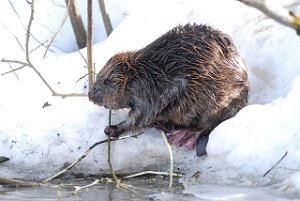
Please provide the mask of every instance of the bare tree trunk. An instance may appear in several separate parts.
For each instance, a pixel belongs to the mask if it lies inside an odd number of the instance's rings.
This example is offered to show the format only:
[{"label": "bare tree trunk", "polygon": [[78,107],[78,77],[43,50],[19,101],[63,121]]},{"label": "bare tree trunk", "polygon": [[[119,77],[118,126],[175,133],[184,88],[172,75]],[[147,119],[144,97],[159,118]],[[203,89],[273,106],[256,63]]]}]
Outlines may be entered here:
[{"label": "bare tree trunk", "polygon": [[86,32],[83,23],[78,6],[76,0],[65,0],[67,6],[70,19],[73,29],[76,38],[77,44],[79,49],[86,47]]},{"label": "bare tree trunk", "polygon": [[106,10],[105,4],[104,0],[98,0],[101,13],[104,25],[106,30],[107,36],[109,36],[113,29],[112,30],[112,26],[109,15]]},{"label": "bare tree trunk", "polygon": [[88,19],[87,38],[87,44],[86,42],[87,50],[87,57],[88,73],[89,89],[91,89],[95,81],[95,70],[92,59],[92,55],[93,51],[92,47],[93,43],[93,13],[92,15],[93,9],[92,10],[93,4],[93,0],[87,0],[87,5]]}]

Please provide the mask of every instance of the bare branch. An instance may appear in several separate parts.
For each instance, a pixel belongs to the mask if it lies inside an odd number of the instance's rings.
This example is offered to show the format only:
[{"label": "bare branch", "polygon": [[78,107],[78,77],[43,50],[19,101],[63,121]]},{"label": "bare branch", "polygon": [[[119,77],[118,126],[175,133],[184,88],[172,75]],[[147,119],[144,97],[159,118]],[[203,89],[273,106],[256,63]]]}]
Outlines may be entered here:
[{"label": "bare branch", "polygon": [[[57,94],[48,83],[41,74],[32,64],[30,61],[29,55],[27,51],[28,51],[28,47],[29,37],[26,39],[28,39],[26,47],[26,55],[28,63],[16,60],[12,60],[2,59],[1,62],[14,63],[20,64],[24,66],[27,66],[33,69],[35,72],[40,78],[43,82],[48,88],[52,93],[53,95],[57,95]],[[20,68],[17,69],[19,70],[23,68],[24,67],[20,67]],[[27,35],[29,35],[28,33]],[[34,3],[34,0],[33,1]]]},{"label": "bare branch", "polygon": [[27,66],[27,62],[26,65],[23,65],[17,68],[13,68],[11,64],[11,63],[15,63],[17,62],[12,62],[9,60],[2,59],[1,62],[7,62],[11,69],[12,70],[2,73],[1,76],[11,73],[14,73],[16,76],[18,80],[19,80],[19,79],[16,73],[15,72],[22,69]]},{"label": "bare branch", "polygon": [[4,58],[0,61],[2,62],[11,63],[15,63],[20,64],[26,66],[32,67],[32,65],[28,63],[16,60],[12,60],[4,59]]},{"label": "bare branch", "polygon": [[237,0],[247,5],[255,8],[259,10],[265,14],[269,17],[284,25],[289,27],[295,29],[298,35],[300,35],[300,17],[295,15],[293,12],[287,10],[278,4],[274,3],[274,1],[264,0]]},{"label": "bare branch", "polygon": [[31,64],[29,56],[29,43],[30,33],[32,32],[30,32],[33,19],[34,19],[34,6],[35,0],[32,0],[31,5],[31,12],[30,17],[27,28],[26,37],[26,42],[25,44],[26,48],[25,46],[26,50],[25,48],[26,56],[26,61],[30,64]]},{"label": "bare branch", "polygon": [[30,18],[28,24],[26,35],[26,50],[25,48],[26,60],[28,62],[24,62],[16,60],[12,60],[2,59],[1,62],[22,64],[22,66],[12,71],[14,72],[14,71],[22,69],[25,66],[27,66],[33,69],[34,72],[39,76],[42,81],[47,87],[51,92],[53,96],[59,96],[63,98],[70,97],[84,97],[87,95],[85,94],[81,94],[71,93],[65,94],[61,93],[57,93],[50,85],[33,64],[31,63],[30,59],[30,55],[29,46],[30,38],[31,32],[30,34],[31,27],[34,17],[34,4],[35,0],[32,0],[31,5],[31,11]]},{"label": "bare branch", "polygon": [[[55,32],[51,39],[46,48],[46,50],[43,56],[44,59],[47,53],[49,48],[53,42],[55,38],[60,31],[66,21],[66,20],[68,16],[68,11],[66,11],[60,24],[58,27],[57,31]],[[69,4],[68,6],[70,6]]]},{"label": "bare branch", "polygon": [[85,93],[80,94],[76,93],[58,93],[54,92],[56,93],[52,94],[53,96],[62,97],[60,98],[75,97],[87,97],[87,94]]}]

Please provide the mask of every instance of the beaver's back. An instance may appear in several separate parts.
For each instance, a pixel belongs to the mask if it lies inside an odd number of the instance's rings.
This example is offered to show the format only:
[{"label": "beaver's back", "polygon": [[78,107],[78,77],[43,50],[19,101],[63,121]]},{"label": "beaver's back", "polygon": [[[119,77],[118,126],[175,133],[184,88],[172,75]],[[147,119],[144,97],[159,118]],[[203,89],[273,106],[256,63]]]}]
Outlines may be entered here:
[{"label": "beaver's back", "polygon": [[[246,67],[239,55],[230,37],[226,34],[205,25],[188,25],[182,26],[178,26],[165,34],[144,48],[138,51],[136,63],[140,75],[139,79],[144,76],[145,80],[150,87],[149,93],[146,97],[153,99],[163,99],[164,94],[170,95],[175,94],[172,101],[157,116],[156,120],[172,126],[187,127],[202,127],[206,126],[210,128],[214,127],[222,121],[236,114],[236,112],[247,104],[248,86]],[[147,93],[147,89],[141,89],[143,93]]]}]

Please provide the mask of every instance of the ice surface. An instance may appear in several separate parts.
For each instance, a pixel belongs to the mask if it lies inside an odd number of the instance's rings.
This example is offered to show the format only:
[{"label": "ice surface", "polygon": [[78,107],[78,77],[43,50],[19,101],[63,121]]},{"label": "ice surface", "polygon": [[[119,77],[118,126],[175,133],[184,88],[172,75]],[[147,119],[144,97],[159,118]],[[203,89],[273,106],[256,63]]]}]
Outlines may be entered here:
[{"label": "ice surface", "polygon": [[[300,151],[299,147],[300,133],[300,108],[299,104],[300,92],[300,39],[295,32],[265,17],[259,12],[233,0],[216,1],[200,0],[184,1],[180,0],[122,1],[114,0],[108,7],[114,19],[115,30],[107,40],[94,46],[94,58],[97,70],[115,53],[120,51],[135,50],[143,47],[174,26],[188,22],[205,23],[220,29],[230,34],[235,42],[241,55],[247,63],[251,88],[249,100],[250,105],[241,110],[235,117],[222,123],[211,133],[207,149],[208,156],[197,158],[194,151],[173,147],[176,165],[179,170],[186,173],[183,183],[188,186],[199,185],[198,181],[191,176],[200,171],[200,183],[209,183],[247,187],[270,185],[283,193],[300,190],[300,177],[298,172],[300,168]],[[0,164],[0,171],[2,176],[40,179],[55,173],[66,163],[71,163],[81,156],[88,147],[105,137],[103,131],[108,122],[108,112],[104,108],[98,107],[89,102],[87,98],[65,98],[53,97],[47,88],[30,68],[24,68],[15,75],[11,73],[0,77],[0,89],[1,93],[0,106],[0,155],[10,158],[10,161]],[[58,38],[54,47],[55,54],[49,55],[52,59],[42,60],[41,56],[45,49],[31,55],[34,63],[57,92],[87,92],[87,78],[77,80],[86,74],[85,62],[77,52],[66,55],[60,54],[73,50],[75,43],[70,25],[60,32],[69,39]],[[137,138],[132,138],[112,143],[112,161],[115,169],[121,173],[137,172],[145,169],[168,170],[169,157],[158,130],[150,129]],[[24,60],[24,54],[17,42],[16,38],[24,44],[24,29],[8,3],[1,2],[0,23],[1,43],[0,54],[1,58]],[[96,148],[79,164],[73,170],[89,174],[108,172],[106,145],[101,145]],[[48,4],[48,11],[38,13],[36,27],[32,29],[44,39],[51,37],[50,33],[35,31],[45,23],[44,18],[52,18],[47,25],[55,29],[64,12],[63,8]],[[112,116],[115,123],[126,117],[126,110],[121,110]],[[19,11],[23,24],[27,25],[28,5]],[[265,177],[263,176],[287,151],[287,155],[278,166]],[[11,70],[7,64],[0,63],[0,74]],[[104,30],[98,26],[95,34],[99,41]],[[298,4],[294,4],[288,8],[300,10]],[[197,190],[191,188],[188,192],[197,195]],[[3,20],[12,15],[11,22]],[[42,108],[47,101],[51,106]],[[22,3],[17,3],[15,8],[20,8]],[[62,1],[55,1],[59,5],[63,5]],[[51,11],[58,9],[57,15]]]},{"label": "ice surface", "polygon": [[[258,200],[271,201],[276,200],[281,196],[279,192],[275,192],[271,189],[264,187],[255,188],[255,189],[247,187],[231,186],[222,186],[207,184],[203,185],[192,185],[188,187],[187,188],[184,192],[188,194],[193,193],[198,199],[205,200],[212,200],[245,201],[249,201]],[[282,201],[291,200],[287,197],[285,198],[281,198]]]}]

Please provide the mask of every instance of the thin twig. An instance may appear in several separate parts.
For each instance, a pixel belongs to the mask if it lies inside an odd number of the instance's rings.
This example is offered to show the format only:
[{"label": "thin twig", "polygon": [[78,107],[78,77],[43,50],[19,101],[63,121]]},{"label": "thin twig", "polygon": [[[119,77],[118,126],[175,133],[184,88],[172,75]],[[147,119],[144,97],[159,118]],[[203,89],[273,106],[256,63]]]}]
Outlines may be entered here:
[{"label": "thin twig", "polygon": [[[15,70],[9,62],[8,64],[10,67],[12,73],[16,76],[17,80],[19,80],[19,78],[16,72],[15,71]],[[5,73],[1,74],[4,75],[4,74]],[[24,67],[23,65],[22,67]]]},{"label": "thin twig", "polygon": [[26,55],[26,61],[30,64],[31,64],[29,54],[29,42],[31,26],[34,18],[34,6],[35,0],[32,0],[31,3],[31,12],[29,22],[27,27],[26,38],[25,49],[26,47],[25,51]]},{"label": "thin twig", "polygon": [[48,40],[44,41],[45,42],[41,43],[31,50],[30,51],[29,53],[31,53],[35,51],[39,48],[43,46],[44,48],[44,46],[47,41]]},{"label": "thin twig", "polygon": [[[130,185],[122,183],[120,183],[120,187],[121,187],[130,191],[134,193],[135,194],[140,194],[133,190],[134,189],[146,190],[150,191],[152,190],[137,187]],[[97,179],[92,183],[81,187],[79,186],[74,186],[76,192],[77,191],[90,187],[99,183],[104,180],[103,179],[103,178],[101,179]],[[106,181],[110,183],[114,181],[109,178],[105,178]],[[152,192],[156,192],[154,191],[152,191]]]},{"label": "thin twig", "polygon": [[2,76],[8,74],[13,73],[17,75],[15,71],[21,70],[23,68],[27,66],[23,65],[19,67],[14,69],[12,68],[10,63],[7,64],[11,67],[12,70],[5,72],[1,74]]},{"label": "thin twig", "polygon": [[162,130],[161,134],[164,142],[168,149],[170,158],[170,166],[169,175],[170,177],[169,186],[170,190],[172,188],[173,180],[173,163],[174,159],[173,158],[173,154],[170,144],[169,145],[168,140],[164,132]]},{"label": "thin twig", "polygon": [[79,93],[58,93],[54,92],[56,93],[52,94],[52,96],[61,97],[61,98],[74,97],[87,97],[87,94],[85,93],[77,94]]},{"label": "thin twig", "polygon": [[[88,67],[88,62],[84,55],[78,50],[79,51],[77,51],[85,62],[86,66],[83,66],[88,69],[87,65]],[[91,73],[93,73],[96,77],[97,73],[95,71],[95,63],[93,63],[93,67],[94,66]]]},{"label": "thin twig", "polygon": [[[159,175],[170,176],[170,173],[166,172],[162,172],[150,171],[142,171],[144,172],[137,173],[123,177],[126,179],[137,177],[143,176],[146,175]],[[179,173],[173,173],[173,176],[180,177],[184,176],[183,175]]]},{"label": "thin twig", "polygon": [[[52,93],[53,95],[57,95],[57,94],[52,88],[50,85],[41,74],[33,65],[30,60],[29,51],[30,33],[31,27],[34,17],[34,6],[35,0],[32,0],[31,3],[31,13],[30,18],[28,24],[26,35],[26,50],[25,48],[26,56],[27,66],[31,67],[41,79],[43,82],[48,88]],[[23,64],[25,64],[24,62]]]},{"label": "thin twig", "polygon": [[277,161],[273,167],[272,165],[272,168],[266,172],[263,176],[264,177],[276,167],[286,156],[287,156],[288,152],[287,150],[286,152],[281,158],[278,162]]},{"label": "thin twig", "polygon": [[46,80],[36,68],[30,63],[32,65],[30,66],[40,78],[42,81],[52,93],[53,96],[57,96],[59,94],[55,92],[55,91]]},{"label": "thin twig", "polygon": [[[68,16],[68,11],[66,11],[64,15],[60,24],[59,25],[57,30],[53,35],[51,39],[46,48],[45,52],[43,56],[43,58],[45,58],[48,51],[48,50],[53,42],[55,38],[58,34],[62,28],[65,23]],[[70,4],[68,4],[68,6],[69,8]]]},{"label": "thin twig", "polygon": [[79,186],[74,186],[75,190],[76,191],[77,191],[90,187],[99,183],[101,182],[99,181],[101,180],[97,179],[92,183],[81,187]]},{"label": "thin twig", "polygon": [[84,75],[77,80],[76,79],[76,83],[77,83],[81,80],[85,78],[88,74],[86,74]]},{"label": "thin twig", "polygon": [[86,65],[88,65],[88,64],[87,60],[82,53],[78,50],[79,51],[77,51],[85,62]]},{"label": "thin twig", "polygon": [[20,64],[25,66],[32,67],[32,65],[28,63],[16,60],[12,60],[6,59],[3,58],[1,61],[1,62],[12,63]]}]

